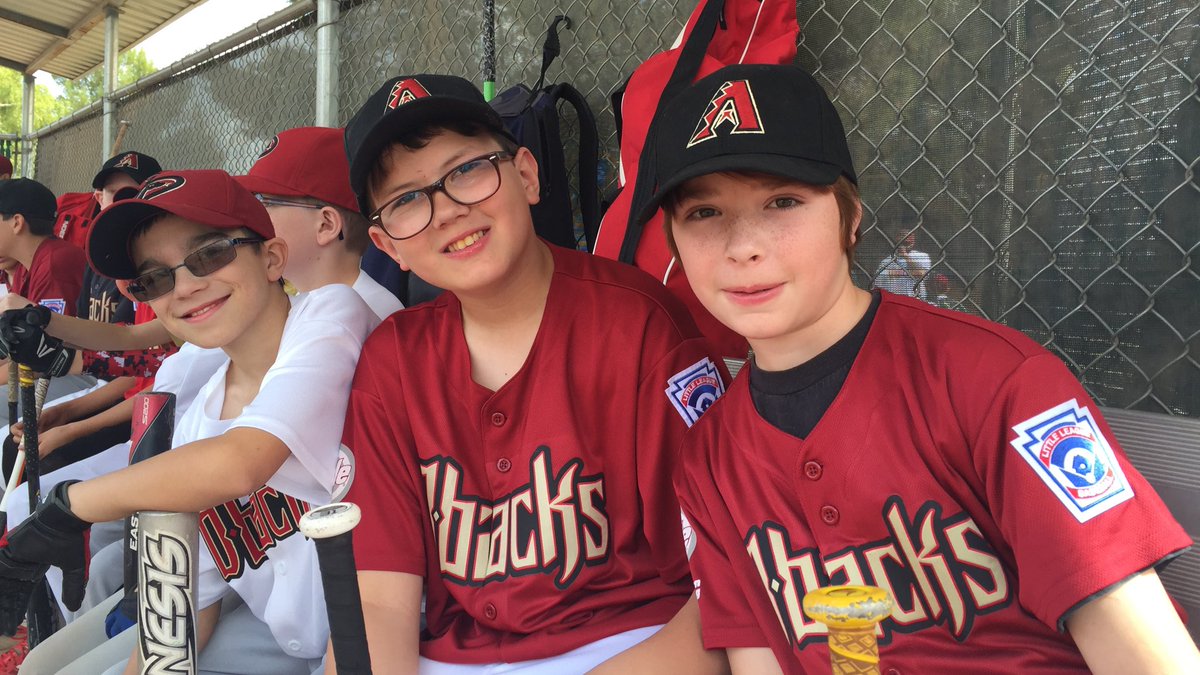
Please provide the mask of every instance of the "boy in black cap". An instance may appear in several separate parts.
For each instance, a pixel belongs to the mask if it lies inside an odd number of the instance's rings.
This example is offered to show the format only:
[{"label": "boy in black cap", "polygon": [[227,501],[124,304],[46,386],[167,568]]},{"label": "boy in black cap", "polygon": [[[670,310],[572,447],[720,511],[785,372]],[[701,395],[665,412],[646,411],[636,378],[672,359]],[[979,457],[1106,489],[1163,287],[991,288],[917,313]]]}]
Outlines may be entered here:
[{"label": "boy in black cap", "polygon": [[[117,155],[107,160],[92,181],[93,194],[100,210],[106,208],[113,203],[115,194],[124,188],[137,188],[149,177],[163,170],[155,158],[138,152],[129,151]],[[80,296],[77,316],[91,320],[111,323],[132,324],[134,320],[134,307],[132,301],[120,293],[114,280],[99,275],[89,268],[85,271],[84,284],[85,294]]]},{"label": "boy in black cap", "polygon": [[861,213],[853,165],[836,109],[811,75],[791,66],[732,66],[699,80],[663,111],[674,122],[654,140],[656,191],[636,215],[645,222],[661,205],[668,237],[697,296],[714,316],[750,341],[754,359],[686,438],[676,479],[681,505],[694,530],[696,546],[691,558],[706,647],[727,650],[735,673],[828,672],[827,628],[802,612],[803,595],[821,586],[868,584],[888,589],[896,605],[881,626],[879,671],[929,673],[1200,672],[1200,659],[1153,570],[1187,548],[1191,540],[1120,451],[1094,403],[1058,358],[1014,330],[883,291],[868,293],[852,285],[849,267]]},{"label": "boy in black cap", "polygon": [[[516,145],[474,85],[458,77],[418,75],[393,78],[369,98],[345,129],[352,188],[372,223],[371,238],[399,264],[447,292],[431,302],[394,314],[367,339],[352,389],[343,442],[357,462],[348,498],[363,508],[355,548],[373,665],[394,672],[457,673],[485,672],[499,662],[522,673],[582,673],[618,654],[678,672],[702,672],[713,665],[699,645],[676,499],[669,481],[682,432],[722,392],[724,375],[684,307],[654,279],[631,267],[548,245],[535,236],[529,206],[538,199],[537,164],[529,151]],[[426,628],[419,631],[424,588]]]},{"label": "boy in black cap", "polygon": [[75,315],[75,301],[79,297],[86,260],[83,250],[53,236],[52,231],[57,205],[53,193],[43,185],[31,179],[21,178],[0,182],[0,256],[14,258],[21,266],[11,274],[10,291],[62,314]]}]

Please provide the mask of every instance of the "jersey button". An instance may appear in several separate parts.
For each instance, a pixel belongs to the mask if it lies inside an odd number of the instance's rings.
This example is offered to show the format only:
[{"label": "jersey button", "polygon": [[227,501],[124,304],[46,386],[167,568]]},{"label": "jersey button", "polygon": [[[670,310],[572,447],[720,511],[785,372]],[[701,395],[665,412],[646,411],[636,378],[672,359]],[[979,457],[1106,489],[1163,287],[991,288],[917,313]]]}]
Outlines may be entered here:
[{"label": "jersey button", "polygon": [[886,675],[901,675],[901,672],[897,669],[893,668],[889,668],[886,672]]},{"label": "jersey button", "polygon": [[299,651],[301,647],[301,643],[296,640],[292,640],[288,642],[287,646],[289,650],[295,652]]},{"label": "jersey button", "polygon": [[512,462],[507,458],[502,458],[497,461],[496,468],[501,472],[508,472],[512,467]]},{"label": "jersey button", "polygon": [[494,620],[497,616],[497,610],[494,604],[488,602],[484,607],[484,614],[486,618],[490,620]]},{"label": "jersey button", "polygon": [[807,478],[814,481],[818,480],[822,477],[823,471],[823,467],[819,462],[813,461],[807,461],[804,465],[804,473]]},{"label": "jersey button", "polygon": [[836,525],[840,519],[840,512],[836,507],[829,505],[821,506],[820,513],[821,520],[829,525]]},{"label": "jersey button", "polygon": [[491,416],[491,421],[494,426],[498,427],[503,426],[506,422],[506,416],[501,412],[494,412]]}]

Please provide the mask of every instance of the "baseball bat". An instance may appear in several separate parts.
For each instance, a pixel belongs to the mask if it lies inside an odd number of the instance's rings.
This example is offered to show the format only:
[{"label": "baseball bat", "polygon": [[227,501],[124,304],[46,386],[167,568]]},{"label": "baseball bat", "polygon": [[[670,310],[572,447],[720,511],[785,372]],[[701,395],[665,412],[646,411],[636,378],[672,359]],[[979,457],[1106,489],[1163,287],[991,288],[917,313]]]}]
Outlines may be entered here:
[{"label": "baseball bat", "polygon": [[196,623],[196,589],[198,573],[198,514],[143,511],[139,515],[137,535],[138,549],[137,622],[137,671],[143,675],[162,673],[196,675],[198,662]]},{"label": "baseball bat", "polygon": [[115,157],[119,152],[128,128],[132,123],[128,120],[122,120],[118,121],[119,127],[108,157]]},{"label": "baseball bat", "polygon": [[882,588],[866,586],[832,586],[811,591],[805,595],[802,602],[803,610],[812,618],[825,624],[828,630],[828,642],[832,671],[836,675],[879,675],[879,652],[875,632],[877,625],[891,614],[893,603],[887,592]]},{"label": "baseball bat", "polygon": [[302,516],[299,525],[301,532],[313,540],[316,546],[330,629],[330,634],[338,675],[370,675],[372,671],[352,543],[352,532],[361,519],[360,509],[355,504],[340,502],[312,509]]},{"label": "baseball bat", "polygon": [[[0,532],[7,531],[7,509],[10,497],[15,493],[24,472],[25,464],[25,452],[23,444],[19,444],[14,464],[3,495],[0,499]],[[44,406],[49,384],[49,378],[39,378],[35,387],[35,409],[39,417]],[[10,396],[17,393],[17,386],[12,386]]]},{"label": "baseball bat", "polygon": [[[40,502],[40,459],[38,447],[38,438],[36,380],[35,372],[24,366],[20,366],[19,373],[22,415],[25,429],[24,435],[25,457],[25,476],[28,489],[30,513],[34,512]],[[44,578],[36,585],[27,611],[28,643],[32,649],[50,636],[55,631],[54,604],[48,584]]]},{"label": "baseball bat", "polygon": [[[176,394],[165,392],[141,392],[134,397],[134,408],[131,423],[131,446],[129,463],[133,464],[162,453],[172,447]],[[121,604],[122,610],[129,620],[137,620],[136,602],[138,583],[138,536],[139,514],[134,512],[125,521],[124,580],[124,598]]]},{"label": "baseball bat", "polygon": [[9,365],[8,382],[8,398],[9,426],[11,427],[19,421],[18,412],[19,380],[18,372],[19,366],[15,361],[10,361]]}]

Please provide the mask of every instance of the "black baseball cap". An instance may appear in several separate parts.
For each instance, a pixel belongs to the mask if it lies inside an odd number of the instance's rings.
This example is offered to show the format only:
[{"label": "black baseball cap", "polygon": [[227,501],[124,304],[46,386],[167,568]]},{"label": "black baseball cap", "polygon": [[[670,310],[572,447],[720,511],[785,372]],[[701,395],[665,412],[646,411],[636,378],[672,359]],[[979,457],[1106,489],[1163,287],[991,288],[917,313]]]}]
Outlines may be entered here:
[{"label": "black baseball cap", "polygon": [[362,213],[368,213],[367,178],[383,150],[401,135],[431,123],[453,121],[474,121],[515,141],[503,124],[498,114],[485,100],[478,88],[468,80],[455,76],[428,74],[398,76],[390,79],[369,97],[346,126],[344,136],[346,153],[350,166],[350,182]]},{"label": "black baseball cap", "polygon": [[57,211],[57,202],[53,193],[42,184],[34,180],[26,178],[0,180],[0,214],[12,215],[21,214],[27,219],[38,218],[54,221]]},{"label": "black baseball cap", "polygon": [[637,224],[643,224],[652,218],[665,196],[690,178],[725,171],[750,171],[776,175],[814,185],[830,185],[841,175],[858,183],[842,122],[827,94],[809,73],[791,65],[736,65],[722,68],[691,85],[665,105],[652,142],[653,160],[640,166],[640,171],[653,171],[655,183],[652,195],[640,206],[634,205]]},{"label": "black baseball cap", "polygon": [[149,155],[133,151],[128,151],[116,155],[105,162],[101,170],[93,177],[92,186],[95,190],[102,189],[107,179],[111,174],[119,172],[128,175],[140,184],[151,176],[161,172],[162,170],[157,160]]}]

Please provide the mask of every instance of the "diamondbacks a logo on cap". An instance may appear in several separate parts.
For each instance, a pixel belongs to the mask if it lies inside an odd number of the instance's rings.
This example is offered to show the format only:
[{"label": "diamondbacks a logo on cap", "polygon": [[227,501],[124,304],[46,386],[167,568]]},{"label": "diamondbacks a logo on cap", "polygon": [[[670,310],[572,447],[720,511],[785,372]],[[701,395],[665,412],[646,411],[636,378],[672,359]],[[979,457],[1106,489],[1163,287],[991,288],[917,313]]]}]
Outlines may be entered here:
[{"label": "diamondbacks a logo on cap", "polygon": [[183,186],[186,181],[182,176],[174,175],[168,175],[155,178],[145,183],[136,195],[136,199],[148,200],[152,200],[177,189]]},{"label": "diamondbacks a logo on cap", "polygon": [[271,139],[259,154],[258,159],[265,157],[277,148],[279,144],[279,138],[277,134]]},{"label": "diamondbacks a logo on cap", "polygon": [[753,93],[748,81],[744,80],[726,81],[721,85],[707,107],[686,147],[691,147],[702,142],[716,137],[719,130],[726,126],[732,127],[727,132],[731,134],[761,134],[765,132]]},{"label": "diamondbacks a logo on cap", "polygon": [[113,168],[129,168],[134,170],[138,170],[138,158],[136,154],[131,152],[126,154],[115,164]]},{"label": "diamondbacks a logo on cap", "polygon": [[429,97],[430,95],[426,88],[416,80],[409,78],[396,83],[392,88],[386,105],[390,109],[394,109],[400,106],[421,98]]}]

